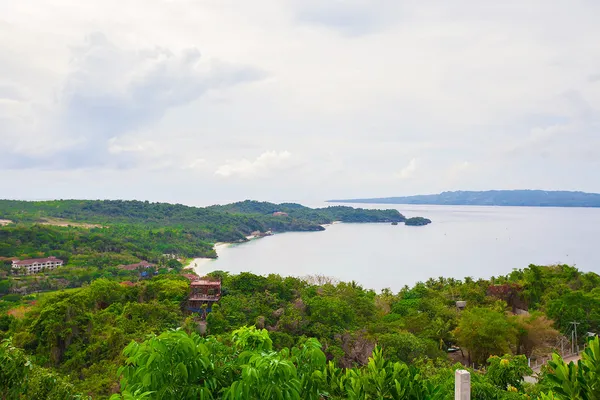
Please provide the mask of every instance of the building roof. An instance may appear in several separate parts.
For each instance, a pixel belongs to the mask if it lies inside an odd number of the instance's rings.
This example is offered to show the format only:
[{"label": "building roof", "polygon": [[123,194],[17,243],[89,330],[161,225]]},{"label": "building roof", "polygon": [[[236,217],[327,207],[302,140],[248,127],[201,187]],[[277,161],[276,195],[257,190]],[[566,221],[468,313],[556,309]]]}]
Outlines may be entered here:
[{"label": "building roof", "polygon": [[141,262],[133,264],[125,265],[121,265],[118,267],[125,270],[129,270],[131,271],[135,270],[140,267],[145,268],[155,267],[154,266],[154,264],[152,264],[146,261],[141,261]]},{"label": "building roof", "polygon": [[200,278],[196,275],[192,274],[184,274],[181,276],[183,276],[189,280],[191,281],[195,281],[199,279]]},{"label": "building roof", "polygon": [[192,282],[191,281],[191,286],[221,286],[221,282],[219,281],[210,280],[204,279],[199,279]]},{"label": "building roof", "polygon": [[35,263],[59,262],[63,262],[64,261],[52,256],[49,257],[45,258],[30,259],[22,260],[13,260],[13,265],[22,266],[26,266],[31,265]]}]

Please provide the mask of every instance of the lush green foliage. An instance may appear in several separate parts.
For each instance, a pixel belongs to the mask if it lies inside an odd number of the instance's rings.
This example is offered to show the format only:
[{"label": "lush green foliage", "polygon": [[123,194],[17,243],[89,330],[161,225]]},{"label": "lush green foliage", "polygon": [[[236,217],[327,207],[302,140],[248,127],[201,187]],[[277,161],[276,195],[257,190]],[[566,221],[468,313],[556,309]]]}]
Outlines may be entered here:
[{"label": "lush green foliage", "polygon": [[[244,241],[253,232],[317,231],[325,229],[320,225],[335,221],[354,222],[378,222],[403,221],[405,217],[396,210],[369,210],[346,207],[332,207],[313,209],[296,204],[277,204],[248,201],[227,205],[202,208],[179,205],[133,201],[105,201],[69,200],[34,202],[0,200],[0,216],[18,223],[0,227],[0,257],[18,257],[23,258],[54,255],[63,259],[72,265],[102,267],[136,262],[141,259],[156,262],[165,260],[164,254],[172,254],[182,257],[217,257],[212,243]],[[285,215],[273,215],[277,210]]]},{"label": "lush green foliage", "polygon": [[551,387],[551,392],[544,399],[557,399],[564,400],[571,399],[594,400],[600,399],[600,341],[597,337],[589,341],[588,345],[584,351],[581,358],[577,363],[571,362],[567,364],[562,358],[555,354],[552,361],[548,364],[549,370],[545,377],[545,382],[541,383]]},{"label": "lush green foliage", "polygon": [[[326,399],[442,399],[451,398],[447,388],[452,386],[454,367],[446,367],[437,371],[437,375],[430,377],[423,375],[419,368],[410,367],[403,363],[387,361],[380,348],[376,348],[364,367],[343,369],[326,360],[319,342],[310,338],[295,348],[272,351],[267,331],[244,327],[232,333],[232,346],[223,346],[212,337],[202,338],[195,334],[189,335],[182,331],[165,332],[140,344],[131,343],[124,352],[129,356],[121,370],[123,394],[113,396],[113,400],[135,397],[134,393],[145,396],[149,399],[210,399],[214,398],[231,399],[306,399],[311,400]],[[481,376],[489,395],[479,399],[498,399],[505,390],[494,386],[502,385],[502,378],[518,384],[522,381],[510,375],[505,379],[502,371],[495,371],[494,377]],[[503,363],[502,368],[514,373],[522,370]]]},{"label": "lush green foliage", "polygon": [[5,340],[0,345],[0,398],[5,399],[52,400],[83,399],[83,396],[78,395],[74,387],[57,374],[39,366],[34,364],[30,358],[20,349],[14,346],[10,340]]},{"label": "lush green foliage", "polygon": [[14,345],[25,350],[34,356],[37,364],[54,368],[63,374],[73,374],[79,378],[74,380],[75,386],[83,393],[107,393],[114,388],[114,376],[122,348],[133,339],[139,339],[150,333],[156,333],[179,326],[183,320],[180,305],[187,295],[189,284],[185,280],[161,278],[143,282],[131,287],[104,279],[95,280],[88,287],[43,295],[24,317],[11,321],[10,327]]},{"label": "lush green foliage", "polygon": [[[318,341],[310,338],[296,347],[273,352],[268,332],[242,326],[231,335],[229,347],[212,337],[203,338],[194,333],[189,335],[180,330],[166,332],[157,337],[153,337],[140,344],[133,342],[124,351],[128,358],[120,369],[122,394],[112,396],[112,400],[133,398],[162,399],[312,399],[453,399],[454,371],[462,366],[439,366],[433,369],[426,365],[417,367],[386,360],[380,348],[376,348],[364,367],[343,369],[327,361]],[[579,364],[566,365],[557,354],[545,379],[551,381],[553,392],[541,395],[541,399],[582,399],[589,400],[598,398],[599,342],[596,338],[589,346]],[[488,359],[489,367],[484,373],[471,370],[473,398],[480,400],[493,399],[525,399],[538,397],[524,393],[523,377],[532,373],[524,356],[493,357]]]},{"label": "lush green foliage", "polygon": [[495,356],[490,357],[487,361],[489,365],[486,375],[491,383],[503,390],[510,390],[510,388],[523,389],[523,377],[531,375],[532,371],[528,365],[527,358],[522,355],[518,356],[505,356],[501,357]]},{"label": "lush green foliage", "polygon": [[[523,383],[523,376],[531,373],[524,357],[546,355],[556,346],[558,333],[569,335],[570,321],[580,321],[580,332],[600,330],[600,276],[567,266],[531,267],[487,280],[433,278],[396,293],[387,290],[377,293],[354,282],[343,283],[323,276],[299,278],[218,272],[211,274],[222,279],[223,296],[204,322],[209,336],[200,336],[198,319],[184,311],[190,283],[179,274],[182,264],[170,256],[215,256],[211,245],[216,241],[238,241],[255,231],[322,230],[321,225],[337,220],[348,222],[398,222],[406,219],[396,211],[366,210],[343,207],[312,209],[296,204],[276,204],[247,201],[224,206],[200,208],[158,203],[118,201],[88,201],[22,202],[0,201],[0,217],[17,222],[0,229],[0,339],[7,339],[0,351],[0,398],[71,398],[78,393],[98,399],[114,398],[133,399],[221,399],[448,399],[453,395],[454,370],[463,366],[451,362],[473,363],[482,370],[472,372],[474,399],[518,399],[526,395],[593,399],[598,390],[598,348],[592,341],[579,365],[566,365],[558,357],[534,388]],[[52,255],[68,260],[68,266],[39,275],[11,277],[10,257],[30,257]],[[115,266],[144,259],[159,264],[158,276],[140,280],[138,271],[125,271]],[[72,221],[74,226],[41,225],[43,221],[54,224]],[[466,309],[457,309],[458,301],[466,301]],[[516,313],[527,308],[531,314]]]},{"label": "lush green foliage", "polygon": [[211,244],[207,243],[204,238],[195,236],[193,232],[168,228],[158,229],[119,225],[108,228],[91,228],[91,229],[42,225],[27,226],[19,225],[0,228],[0,256],[7,257],[17,256],[23,258],[32,258],[51,255],[61,258],[67,263],[78,266],[106,267],[137,262],[141,259],[157,262],[163,260],[162,254],[176,254],[187,257],[203,254],[209,256],[216,256]]},{"label": "lush green foliage", "polygon": [[412,226],[423,226],[431,223],[432,222],[430,219],[421,217],[414,217],[406,219],[405,224],[405,225]]},{"label": "lush green foliage", "polygon": [[[19,222],[37,222],[49,217],[64,219],[70,221],[103,224],[117,224],[121,223],[159,227],[178,226],[197,229],[206,233],[207,237],[211,237],[219,241],[226,241],[232,239],[230,230],[248,234],[253,231],[280,230],[318,230],[319,225],[335,221],[352,222],[380,222],[403,221],[404,217],[396,210],[379,210],[357,209],[341,206],[313,209],[296,204],[285,203],[279,205],[265,202],[247,201],[221,206],[213,206],[204,208],[164,203],[153,203],[137,201],[87,200],[63,200],[35,202],[0,200],[0,217]],[[289,216],[274,216],[273,212],[284,212]]]},{"label": "lush green foliage", "polygon": [[[473,373],[473,390],[478,399],[509,399],[531,390],[519,378],[529,372],[520,354],[546,355],[556,343],[556,332],[544,314],[553,303],[568,298],[569,290],[593,296],[598,275],[581,273],[569,266],[543,267],[533,266],[506,276],[483,280],[431,279],[395,294],[388,290],[376,293],[353,282],[340,283],[325,277],[299,278],[215,272],[222,280],[223,296],[207,318],[208,337],[197,336],[197,322],[184,314],[183,304],[190,284],[180,276],[162,275],[127,286],[105,278],[96,279],[84,287],[35,296],[8,295],[0,301],[11,314],[0,314],[0,337],[12,337],[12,346],[20,349],[37,366],[71,384],[76,392],[103,399],[118,390],[117,371],[121,364],[125,398],[183,398],[187,396],[225,398],[277,397],[278,391],[290,398],[310,392],[317,398],[436,398],[452,392],[453,370],[445,350],[458,344],[462,350],[452,354],[455,361],[472,362],[487,369],[487,374]],[[527,316],[517,316],[511,313],[515,305],[526,307],[530,297],[538,311]],[[455,300],[467,300],[467,307],[462,312],[456,309]],[[549,382],[531,394],[553,390]],[[597,312],[593,302],[586,312]],[[239,328],[256,324],[258,329]],[[502,357],[487,360],[491,354]]]},{"label": "lush green foliage", "polygon": [[504,354],[510,352],[510,344],[514,343],[516,334],[514,328],[503,313],[483,308],[476,308],[465,311],[455,332],[458,342],[470,350],[470,359],[475,362],[481,364],[491,355],[496,354]]}]

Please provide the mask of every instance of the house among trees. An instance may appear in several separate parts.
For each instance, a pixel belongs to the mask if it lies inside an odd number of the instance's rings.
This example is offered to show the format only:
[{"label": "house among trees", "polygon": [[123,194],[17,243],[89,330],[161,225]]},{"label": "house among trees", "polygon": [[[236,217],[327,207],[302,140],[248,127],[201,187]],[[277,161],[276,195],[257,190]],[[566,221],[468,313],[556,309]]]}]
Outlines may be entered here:
[{"label": "house among trees", "polygon": [[153,270],[153,272],[156,272],[155,267],[157,267],[153,264],[146,261],[141,261],[141,262],[133,264],[125,265],[119,265],[118,268],[129,271],[140,271],[140,276],[145,277],[147,277],[149,274],[148,268]]},{"label": "house among trees", "polygon": [[137,270],[141,268],[152,268],[156,266],[146,261],[141,261],[141,262],[133,264],[125,265],[119,265],[119,268],[122,269],[126,270],[131,271]]},{"label": "house among trees", "polygon": [[272,214],[274,216],[288,216],[288,213],[279,211],[277,211]]},{"label": "house among trees", "polygon": [[44,270],[51,270],[63,265],[64,261],[53,256],[45,258],[32,259],[20,260],[13,260],[12,265],[12,270],[18,273],[22,268],[26,268],[26,274],[34,274],[40,272]]},{"label": "house among trees", "polygon": [[190,292],[187,303],[186,309],[192,312],[199,313],[201,318],[205,318],[207,314],[211,311],[212,305],[220,300],[221,292],[221,281],[219,280],[206,277],[190,282]]}]

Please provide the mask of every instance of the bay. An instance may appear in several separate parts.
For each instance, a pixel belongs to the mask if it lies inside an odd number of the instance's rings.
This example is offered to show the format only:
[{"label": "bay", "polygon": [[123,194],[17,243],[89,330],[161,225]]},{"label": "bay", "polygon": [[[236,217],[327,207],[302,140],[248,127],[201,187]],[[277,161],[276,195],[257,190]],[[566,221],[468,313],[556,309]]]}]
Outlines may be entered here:
[{"label": "bay", "polygon": [[598,247],[600,235],[600,209],[584,208],[557,208],[515,207],[349,204],[355,207],[397,209],[406,216],[423,216],[431,219],[434,223],[421,227],[385,224],[354,224],[340,223],[327,226],[323,232],[290,232],[219,248],[219,259],[200,264],[197,271],[202,274],[215,270],[228,271],[232,273],[247,272],[264,275],[274,273],[284,276],[326,275],[345,281],[355,281],[364,287],[378,290],[388,288],[397,291],[404,286],[440,276],[461,279],[465,277],[482,278],[507,274],[516,268],[524,268],[530,264],[547,265],[560,263],[574,265],[581,270],[600,273],[600,252]]}]

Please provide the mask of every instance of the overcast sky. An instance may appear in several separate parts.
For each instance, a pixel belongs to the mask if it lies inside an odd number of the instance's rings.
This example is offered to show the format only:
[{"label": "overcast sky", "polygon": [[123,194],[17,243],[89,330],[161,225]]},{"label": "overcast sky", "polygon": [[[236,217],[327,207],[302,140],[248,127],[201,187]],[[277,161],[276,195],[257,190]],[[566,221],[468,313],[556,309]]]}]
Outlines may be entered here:
[{"label": "overcast sky", "polygon": [[600,191],[600,0],[413,1],[371,0],[0,0],[0,198],[38,199],[55,198],[119,198],[205,204],[245,199],[314,201],[330,198],[390,196],[461,190],[529,188]]}]

